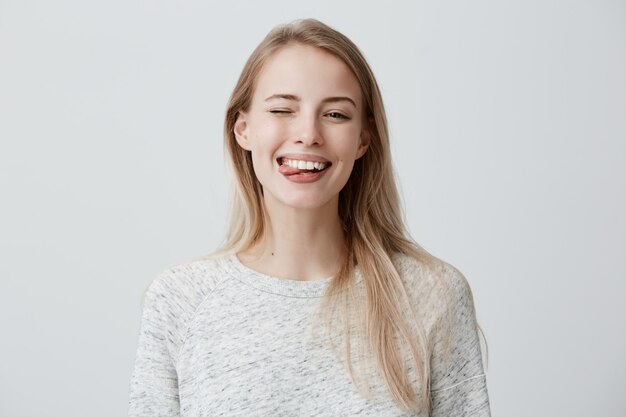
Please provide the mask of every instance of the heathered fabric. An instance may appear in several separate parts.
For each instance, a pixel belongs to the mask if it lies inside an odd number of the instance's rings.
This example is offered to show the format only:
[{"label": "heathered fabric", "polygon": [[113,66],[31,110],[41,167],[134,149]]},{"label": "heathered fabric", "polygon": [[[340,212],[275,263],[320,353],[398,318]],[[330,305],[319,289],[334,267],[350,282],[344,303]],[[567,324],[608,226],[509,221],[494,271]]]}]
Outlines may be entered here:
[{"label": "heathered fabric", "polygon": [[[197,260],[184,262],[166,269],[153,280],[145,295],[135,364],[130,383],[129,417],[266,416],[424,416],[397,409],[380,378],[370,378],[368,383],[376,396],[368,401],[359,394],[342,363],[333,356],[324,337],[313,338],[307,330],[316,306],[332,277],[313,281],[290,280],[261,274],[247,267],[234,254],[215,260]],[[424,317],[424,326],[434,349],[431,361],[432,417],[490,416],[489,401],[478,336],[472,294],[465,278],[459,270],[444,262],[442,268],[454,291],[454,329],[450,333],[452,350],[448,361],[444,362],[441,350],[442,336],[435,331],[444,311],[445,299],[432,278],[413,258],[396,253],[392,258],[405,284],[409,297]],[[358,288],[362,289],[361,273],[357,264],[356,273]]]}]

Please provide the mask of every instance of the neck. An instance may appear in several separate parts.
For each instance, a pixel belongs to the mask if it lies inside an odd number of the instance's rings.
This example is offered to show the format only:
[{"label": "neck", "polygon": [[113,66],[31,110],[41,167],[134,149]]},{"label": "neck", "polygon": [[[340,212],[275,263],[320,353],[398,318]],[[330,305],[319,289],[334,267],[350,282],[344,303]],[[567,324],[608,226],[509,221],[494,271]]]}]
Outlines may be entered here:
[{"label": "neck", "polygon": [[276,277],[301,280],[315,280],[337,275],[346,254],[344,243],[344,237],[338,213],[338,195],[325,205],[314,209],[303,209],[286,206],[265,197],[266,225],[263,238],[251,248],[238,254],[242,263],[259,272]]}]

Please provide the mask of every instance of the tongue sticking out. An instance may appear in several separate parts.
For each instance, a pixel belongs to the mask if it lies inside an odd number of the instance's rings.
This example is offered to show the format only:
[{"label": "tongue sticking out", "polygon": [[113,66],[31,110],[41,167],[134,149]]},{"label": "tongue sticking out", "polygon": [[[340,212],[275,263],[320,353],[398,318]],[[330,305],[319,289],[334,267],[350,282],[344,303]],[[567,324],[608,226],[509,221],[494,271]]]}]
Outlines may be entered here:
[{"label": "tongue sticking out", "polygon": [[316,170],[310,170],[294,168],[285,165],[281,165],[279,168],[279,172],[282,174],[287,175],[291,175],[303,173],[308,172],[312,172]]},{"label": "tongue sticking out", "polygon": [[[286,175],[293,175],[303,173],[311,173],[320,172],[324,170],[322,170],[310,169],[312,170],[293,168],[286,165],[280,165],[279,170],[280,173]],[[327,168],[326,166],[325,169]]]}]

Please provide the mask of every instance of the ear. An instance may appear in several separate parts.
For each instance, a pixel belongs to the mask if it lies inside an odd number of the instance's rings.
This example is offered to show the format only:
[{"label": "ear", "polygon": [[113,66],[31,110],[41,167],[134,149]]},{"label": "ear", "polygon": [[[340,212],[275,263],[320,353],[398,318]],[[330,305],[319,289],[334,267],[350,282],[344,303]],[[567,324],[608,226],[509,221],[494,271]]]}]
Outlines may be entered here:
[{"label": "ear", "polygon": [[249,138],[248,125],[246,119],[246,113],[240,110],[233,128],[233,132],[238,143],[243,149],[247,150],[251,150],[250,142]]},{"label": "ear", "polygon": [[370,129],[368,128],[364,128],[361,133],[360,142],[360,144],[357,150],[357,154],[355,159],[358,159],[362,157],[366,152],[371,142],[371,136]]}]

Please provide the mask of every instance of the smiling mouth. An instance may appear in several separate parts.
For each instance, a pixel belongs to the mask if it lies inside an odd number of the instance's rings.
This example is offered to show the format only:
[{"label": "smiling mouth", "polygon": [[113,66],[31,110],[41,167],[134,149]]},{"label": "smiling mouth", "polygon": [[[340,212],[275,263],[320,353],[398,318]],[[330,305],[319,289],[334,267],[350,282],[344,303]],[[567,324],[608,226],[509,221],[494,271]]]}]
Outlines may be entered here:
[{"label": "smiling mouth", "polygon": [[332,166],[332,162],[324,162],[324,167],[321,169],[314,167],[311,169],[303,169],[292,167],[288,165],[283,165],[284,158],[280,157],[276,159],[279,166],[279,172],[285,175],[289,175],[307,173],[313,173],[322,172],[326,170]]}]

